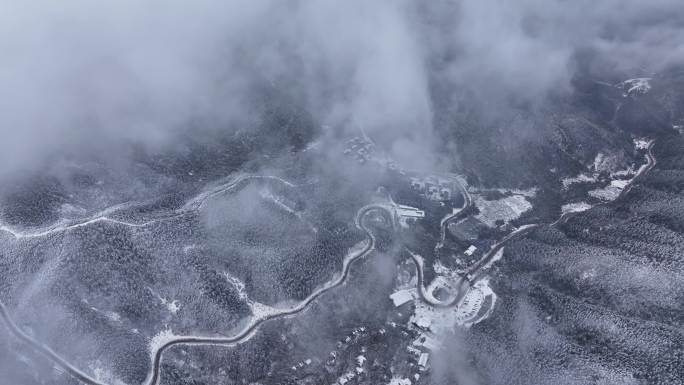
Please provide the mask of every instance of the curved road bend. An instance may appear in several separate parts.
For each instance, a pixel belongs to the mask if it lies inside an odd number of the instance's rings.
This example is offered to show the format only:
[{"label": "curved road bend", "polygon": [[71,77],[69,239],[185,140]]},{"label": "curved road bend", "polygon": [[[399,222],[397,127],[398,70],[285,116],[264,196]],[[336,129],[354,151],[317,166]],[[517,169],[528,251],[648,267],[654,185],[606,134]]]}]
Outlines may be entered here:
[{"label": "curved road bend", "polygon": [[459,219],[469,212],[469,210],[472,206],[472,199],[466,187],[456,180],[455,184],[456,183],[459,187],[459,189],[464,199],[464,203],[462,207],[456,211],[442,219],[440,223],[440,240],[435,247],[435,255],[437,255],[439,249],[443,248],[446,240],[446,232],[450,223],[454,221]]},{"label": "curved road bend", "polygon": [[452,307],[460,304],[460,303],[467,293],[469,288],[480,279],[482,278],[484,272],[499,250],[503,248],[508,243],[524,236],[539,226],[535,224],[523,226],[509,234],[500,241],[491,247],[489,251],[469,268],[457,282],[457,286],[456,295],[448,301],[441,301],[437,300],[426,292],[424,278],[424,269],[422,260],[410,250],[406,249],[414,262],[417,270],[417,278],[418,293],[421,300],[435,307],[446,308]]}]

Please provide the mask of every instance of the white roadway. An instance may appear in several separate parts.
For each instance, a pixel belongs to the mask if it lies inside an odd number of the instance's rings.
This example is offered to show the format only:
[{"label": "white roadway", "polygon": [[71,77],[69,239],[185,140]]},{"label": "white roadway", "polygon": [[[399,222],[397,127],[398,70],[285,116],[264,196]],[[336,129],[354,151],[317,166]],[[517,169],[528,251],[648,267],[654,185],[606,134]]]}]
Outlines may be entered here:
[{"label": "white roadway", "polygon": [[182,207],[157,218],[145,221],[139,223],[111,218],[110,215],[131,208],[144,206],[145,202],[128,202],[115,205],[105,209],[87,218],[69,221],[62,221],[47,227],[35,230],[21,231],[0,223],[0,230],[10,234],[16,238],[32,238],[43,237],[83,227],[100,222],[107,222],[130,227],[144,227],[153,224],[176,218],[186,214],[200,210],[209,199],[231,190],[244,181],[256,179],[268,179],[277,181],[289,187],[296,187],[295,185],[281,178],[275,176],[243,174],[226,183],[207,189],[191,199]]}]

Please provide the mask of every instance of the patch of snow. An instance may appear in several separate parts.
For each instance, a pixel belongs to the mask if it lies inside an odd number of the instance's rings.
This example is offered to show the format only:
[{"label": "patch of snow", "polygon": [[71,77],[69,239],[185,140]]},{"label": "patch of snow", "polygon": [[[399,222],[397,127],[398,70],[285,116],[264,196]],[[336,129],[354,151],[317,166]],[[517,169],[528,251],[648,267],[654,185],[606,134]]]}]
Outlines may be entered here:
[{"label": "patch of snow", "polygon": [[412,383],[410,379],[406,378],[403,378],[393,377],[388,384],[389,385],[411,385]]},{"label": "patch of snow", "polygon": [[619,179],[630,178],[634,176],[635,176],[636,172],[634,170],[632,165],[628,168],[623,170],[620,170],[610,173],[611,178]]},{"label": "patch of snow", "polygon": [[177,300],[172,300],[174,301],[169,302],[166,304],[167,308],[172,314],[176,314],[180,309],[180,306]]},{"label": "patch of snow", "polygon": [[632,167],[629,166],[627,170],[619,171],[615,171],[620,167],[625,164],[625,160],[623,155],[617,154],[610,154],[598,153],[591,167],[590,168],[595,172],[599,173],[603,172],[627,174],[627,173],[632,172]]},{"label": "patch of snow", "polygon": [[259,194],[263,199],[268,200],[275,204],[275,205],[288,213],[293,215],[297,215],[296,211],[285,203],[285,201],[282,197],[274,195],[269,189],[265,188],[260,190]]},{"label": "patch of snow", "polygon": [[641,95],[647,94],[651,89],[650,80],[653,79],[648,77],[639,78],[629,79],[622,82],[617,85],[623,90],[623,97]]},{"label": "patch of snow", "polygon": [[599,152],[596,156],[592,165],[592,168],[597,171],[599,171],[601,170],[601,166],[604,162],[605,155],[603,153]]},{"label": "patch of snow", "polygon": [[400,306],[410,301],[415,299],[417,297],[417,293],[415,288],[410,289],[406,289],[400,290],[394,293],[389,296],[393,302],[395,307]]},{"label": "patch of snow", "polygon": [[103,367],[101,362],[99,360],[92,362],[88,365],[90,369],[93,374],[95,380],[101,383],[105,383],[115,385],[127,385],[122,380],[118,378],[107,369]]},{"label": "patch of snow", "polygon": [[104,313],[106,314],[105,315],[111,320],[115,322],[120,322],[121,320],[121,315],[115,312],[109,311]]},{"label": "patch of snow", "polygon": [[635,138],[634,140],[635,148],[638,149],[647,149],[649,145],[649,140],[645,138]]},{"label": "patch of snow", "polygon": [[429,354],[425,352],[423,353],[421,353],[418,363],[422,368],[425,368],[427,365]]},{"label": "patch of snow", "polygon": [[311,150],[314,149],[318,149],[320,146],[321,141],[320,140],[316,140],[307,145],[307,147],[301,152],[306,152]]},{"label": "patch of snow", "polygon": [[422,333],[421,336],[412,342],[412,345],[425,348],[431,351],[436,351],[440,349],[442,345],[434,336],[429,333]]},{"label": "patch of snow", "polygon": [[561,207],[562,214],[566,214],[572,212],[580,212],[585,211],[591,208],[592,206],[585,202],[575,202],[577,203],[572,203],[566,204]]},{"label": "patch of snow", "polygon": [[[119,322],[121,321],[121,317],[118,313],[111,311],[104,311],[92,306],[91,305],[91,310],[103,315],[109,319],[114,322]],[[87,303],[86,299],[83,301]]]},{"label": "patch of snow", "polygon": [[[536,186],[528,189],[504,188],[477,188],[473,187],[468,189],[471,192],[475,194],[495,191],[504,194],[522,195],[528,198],[534,198],[539,190]],[[551,172],[555,172],[555,170]],[[465,186],[466,184],[462,184]]]},{"label": "patch of snow", "polygon": [[[431,302],[441,302],[434,297],[434,293],[441,289],[445,290],[453,299],[453,295],[456,291],[452,284],[453,280],[446,276],[440,275],[434,278],[426,288],[424,293],[426,298]],[[452,300],[450,298],[448,301]]]},{"label": "patch of snow", "polygon": [[173,314],[176,314],[180,309],[180,305],[177,300],[170,301],[160,295],[150,287],[147,287],[150,292],[158,298],[163,306],[166,306],[167,310]]},{"label": "patch of snow", "polygon": [[159,349],[166,344],[176,339],[178,336],[173,333],[171,329],[165,329],[159,331],[150,341],[148,346],[148,350],[150,354],[152,359],[154,359],[154,356]]},{"label": "patch of snow", "polygon": [[249,300],[248,304],[254,317],[259,319],[264,318],[270,316],[279,312],[279,310],[275,308],[268,305],[263,304],[259,302]]},{"label": "patch of snow", "polygon": [[340,385],[344,385],[346,384],[356,376],[356,373],[353,371],[349,371],[339,377],[336,383]]},{"label": "patch of snow", "polygon": [[197,245],[193,244],[189,245],[187,245],[183,247],[183,252],[187,254],[189,252],[197,248]]},{"label": "patch of snow", "polygon": [[[486,319],[491,315],[494,310],[496,303],[498,297],[491,287],[489,282],[489,278],[485,278],[477,282],[474,287],[478,290],[483,299],[491,298],[489,306],[483,314],[476,318],[471,318],[465,326],[470,326],[478,323]],[[484,303],[480,303],[480,309],[483,304]]]},{"label": "patch of snow", "polygon": [[[432,307],[425,304],[421,303],[416,307],[416,311],[411,318],[411,322],[424,329],[428,329],[432,324],[434,315],[431,313]],[[419,309],[424,310],[429,310],[427,311],[418,311]]]},{"label": "patch of snow", "polygon": [[[485,319],[491,315],[496,301],[496,296],[489,285],[489,279],[481,279],[470,288],[458,306],[451,308],[436,308],[423,302],[416,302],[415,310],[409,322],[414,323],[422,328],[427,329],[434,333],[439,334],[451,330],[457,326],[469,327]],[[489,296],[491,299],[490,304],[487,310],[482,315],[478,316],[481,312],[482,307]]]},{"label": "patch of snow", "polygon": [[564,178],[562,181],[563,187],[564,189],[568,189],[572,184],[581,183],[593,183],[597,181],[597,176],[595,175],[589,175],[585,173],[582,173],[574,177]]},{"label": "patch of snow", "polygon": [[81,217],[86,215],[87,211],[85,208],[67,203],[61,205],[59,210],[60,216],[65,217]]},{"label": "patch of snow", "polygon": [[494,263],[498,261],[503,257],[504,251],[504,247],[501,247],[491,259],[489,262],[481,268],[485,270],[490,268]]},{"label": "patch of snow", "polygon": [[242,281],[226,272],[224,276],[228,282],[229,283],[237,290],[239,298],[246,301],[248,300],[248,297],[246,292],[245,285]]},{"label": "patch of snow", "polygon": [[[438,259],[433,265],[433,269],[435,273],[441,276],[447,277],[449,279],[454,281],[458,281],[461,277],[459,271],[455,269],[451,269],[443,265]],[[418,282],[413,282],[413,288],[417,283]]]},{"label": "patch of snow", "polygon": [[497,220],[501,220],[505,222],[509,222],[520,217],[520,215],[532,208],[532,204],[522,195],[514,195],[497,200],[489,201],[480,196],[475,196],[475,205],[481,211],[474,217],[491,227],[494,227]]},{"label": "patch of snow", "polygon": [[616,199],[625,187],[629,184],[630,180],[613,180],[609,185],[603,188],[599,189],[595,189],[588,192],[589,196],[606,201],[611,201]]},{"label": "patch of snow", "polygon": [[584,280],[588,279],[593,278],[596,276],[596,269],[592,268],[593,269],[589,269],[582,272],[580,276],[581,279]]},{"label": "patch of snow", "polygon": [[464,254],[467,256],[472,256],[477,249],[478,248],[473,245],[470,245],[464,252]]},{"label": "patch of snow", "polygon": [[403,205],[394,204],[394,212],[397,217],[401,227],[405,228],[409,228],[410,221],[414,221],[425,217],[425,212],[414,207]]},{"label": "patch of snow", "polygon": [[247,303],[249,307],[254,318],[264,318],[279,312],[279,310],[271,306],[255,301],[251,300],[248,296],[246,290],[245,285],[242,281],[235,277],[227,273],[224,273],[224,276],[229,283],[237,290],[239,298]]}]

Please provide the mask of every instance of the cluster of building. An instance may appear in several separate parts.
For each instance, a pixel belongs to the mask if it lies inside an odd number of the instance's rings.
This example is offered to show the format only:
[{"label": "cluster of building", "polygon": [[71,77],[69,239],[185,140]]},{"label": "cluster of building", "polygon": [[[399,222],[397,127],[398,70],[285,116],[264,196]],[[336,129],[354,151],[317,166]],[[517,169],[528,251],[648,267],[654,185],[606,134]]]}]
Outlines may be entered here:
[{"label": "cluster of building", "polygon": [[413,224],[418,220],[425,217],[425,212],[414,207],[403,205],[395,204],[394,207],[395,223],[399,223],[400,227],[407,228],[412,224]]},{"label": "cluster of building", "polygon": [[367,139],[360,137],[354,137],[347,142],[347,146],[344,151],[344,155],[351,156],[361,164],[364,164],[371,159],[371,156],[375,150],[375,146],[372,142]]},{"label": "cluster of building", "polygon": [[[419,370],[424,371],[428,369],[428,364],[431,351],[439,350],[440,346],[439,342],[429,330],[431,322],[428,318],[420,320],[412,315],[409,328],[419,333],[417,338],[407,348],[409,355],[414,356],[417,361]],[[395,306],[400,310],[419,297],[416,288],[405,288],[396,291],[389,296]]]},{"label": "cluster of building", "polygon": [[430,352],[440,350],[440,344],[434,335],[429,332],[423,332],[417,339],[413,341],[411,346],[407,347],[409,351],[414,354],[418,357],[418,364],[421,370],[425,371],[428,367],[428,363],[430,355]]},{"label": "cluster of building", "polygon": [[426,198],[435,201],[448,201],[455,197],[458,191],[454,181],[449,179],[435,176],[427,176],[429,177],[422,178],[414,177],[410,178],[411,182],[411,187]]}]

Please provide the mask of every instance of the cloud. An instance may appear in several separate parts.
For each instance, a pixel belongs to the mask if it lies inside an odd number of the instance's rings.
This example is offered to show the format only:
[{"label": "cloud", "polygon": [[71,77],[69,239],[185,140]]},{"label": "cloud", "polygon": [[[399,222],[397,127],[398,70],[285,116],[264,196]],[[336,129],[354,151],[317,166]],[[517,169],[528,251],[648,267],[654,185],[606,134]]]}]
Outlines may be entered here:
[{"label": "cloud", "polygon": [[69,149],[78,151],[119,140],[132,140],[155,144],[168,139],[174,131],[188,129],[197,120],[206,126],[244,128],[255,120],[251,94],[266,82],[294,94],[319,122],[345,132],[356,132],[363,127],[395,156],[434,167],[435,159],[405,155],[411,151],[427,155],[434,146],[433,119],[436,110],[457,102],[453,95],[471,91],[479,104],[508,99],[541,100],[550,92],[569,92],[578,52],[593,51],[590,67],[599,75],[605,69],[657,71],[684,58],[683,9],[677,0],[591,2],[587,0],[458,1],[439,0],[423,4],[406,1],[299,1],[284,3],[268,0],[236,1],[201,0],[190,3],[178,1],[123,1],[94,3],[83,0],[10,2],[0,1],[0,136],[0,161],[5,169]]},{"label": "cloud", "polygon": [[153,143],[167,139],[170,133],[198,120],[219,126],[245,127],[251,122],[249,95],[262,81],[295,88],[320,121],[333,123],[337,126],[363,126],[380,134],[388,131],[387,127],[401,127],[402,133],[412,134],[406,127],[429,127],[430,114],[424,73],[414,37],[406,19],[406,3],[331,2],[294,2],[286,5],[264,0],[227,2],[204,0],[189,4],[184,2],[128,1],[100,4],[79,0],[70,0],[59,4],[43,1],[0,3],[0,46],[4,50],[0,65],[0,133],[3,137],[0,160],[5,166],[29,161],[50,152],[81,149],[107,140],[136,140]]},{"label": "cloud", "polygon": [[605,1],[525,0],[513,2],[464,0],[443,3],[431,9],[433,24],[427,27],[431,51],[436,57],[436,66],[442,78],[451,82],[453,88],[464,87],[472,89],[484,99],[501,96],[533,99],[543,97],[550,91],[570,91],[570,80],[577,69],[573,62],[577,54],[586,50],[593,51],[596,66],[601,65],[602,74],[607,67],[611,70],[654,72],[684,59],[684,24],[684,7],[676,0],[657,0],[653,2],[604,0]]}]

